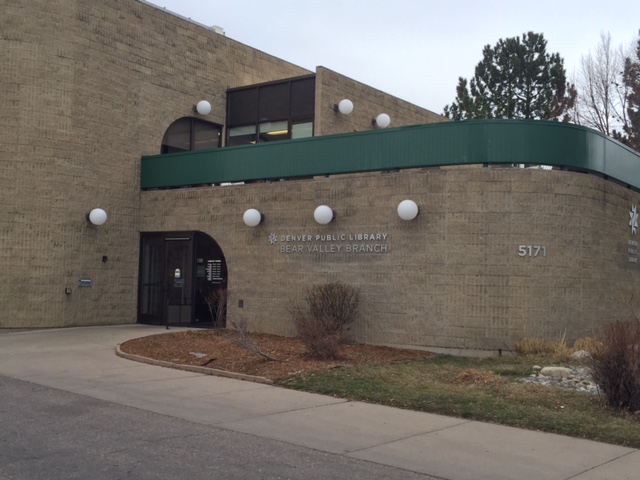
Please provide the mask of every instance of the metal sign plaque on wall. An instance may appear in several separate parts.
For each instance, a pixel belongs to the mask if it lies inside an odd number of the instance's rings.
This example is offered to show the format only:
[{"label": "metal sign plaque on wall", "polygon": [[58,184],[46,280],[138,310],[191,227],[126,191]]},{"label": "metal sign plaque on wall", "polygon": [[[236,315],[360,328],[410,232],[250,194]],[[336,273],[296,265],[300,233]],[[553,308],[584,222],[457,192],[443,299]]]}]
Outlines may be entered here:
[{"label": "metal sign plaque on wall", "polygon": [[269,244],[276,247],[281,254],[304,254],[325,253],[334,254],[345,253],[349,254],[358,253],[366,253],[381,254],[389,252],[388,233],[373,232],[375,233],[344,233],[322,234],[281,234],[271,233],[268,238]]}]

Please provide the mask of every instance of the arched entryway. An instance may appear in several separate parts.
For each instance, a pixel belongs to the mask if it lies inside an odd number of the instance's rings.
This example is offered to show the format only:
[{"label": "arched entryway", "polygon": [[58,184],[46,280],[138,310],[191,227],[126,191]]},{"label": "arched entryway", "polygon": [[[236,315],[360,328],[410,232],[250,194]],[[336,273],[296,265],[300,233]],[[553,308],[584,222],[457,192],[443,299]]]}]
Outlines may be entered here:
[{"label": "arched entryway", "polygon": [[226,303],[227,269],[223,252],[213,238],[203,232],[155,232],[141,234],[138,307],[138,322],[159,325],[180,325],[218,327],[226,327]]}]

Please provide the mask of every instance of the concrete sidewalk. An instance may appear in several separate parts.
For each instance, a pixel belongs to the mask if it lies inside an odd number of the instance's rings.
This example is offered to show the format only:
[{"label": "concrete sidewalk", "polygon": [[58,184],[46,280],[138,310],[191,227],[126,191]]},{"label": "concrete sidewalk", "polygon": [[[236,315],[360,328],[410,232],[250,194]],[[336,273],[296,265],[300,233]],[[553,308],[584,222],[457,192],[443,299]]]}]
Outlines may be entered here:
[{"label": "concrete sidewalk", "polygon": [[220,428],[267,438],[451,480],[508,479],[529,480],[604,480],[637,479],[640,471],[640,451],[601,443],[436,415],[350,401],[284,389],[267,385],[170,369],[129,361],[115,355],[115,346],[128,339],[165,332],[164,328],[138,325],[46,330],[0,334],[0,374],[29,382]]}]

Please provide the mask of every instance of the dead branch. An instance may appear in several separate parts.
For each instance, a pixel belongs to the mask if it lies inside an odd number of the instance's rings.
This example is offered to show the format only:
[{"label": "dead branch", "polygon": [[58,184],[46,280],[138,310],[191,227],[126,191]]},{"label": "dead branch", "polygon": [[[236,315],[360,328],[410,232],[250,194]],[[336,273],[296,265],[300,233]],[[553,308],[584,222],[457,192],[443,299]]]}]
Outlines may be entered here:
[{"label": "dead branch", "polygon": [[242,318],[237,323],[231,320],[231,324],[237,335],[230,341],[235,345],[239,347],[261,356],[269,361],[278,361],[277,359],[262,351],[256,342],[250,338],[246,319]]}]

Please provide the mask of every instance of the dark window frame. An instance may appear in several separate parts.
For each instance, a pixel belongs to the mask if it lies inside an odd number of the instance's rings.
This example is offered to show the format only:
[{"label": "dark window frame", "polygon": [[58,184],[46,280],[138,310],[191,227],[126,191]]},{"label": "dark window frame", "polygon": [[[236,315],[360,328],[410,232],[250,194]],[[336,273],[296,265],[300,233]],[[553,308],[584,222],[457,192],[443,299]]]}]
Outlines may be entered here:
[{"label": "dark window frame", "polygon": [[[315,86],[316,74],[303,75],[305,76],[294,77],[282,80],[262,83],[244,87],[233,88],[227,90],[227,111],[226,118],[227,122],[225,132],[225,145],[230,146],[232,143],[230,132],[235,128],[242,127],[254,127],[253,140],[247,143],[263,143],[264,136],[260,132],[260,125],[269,122],[287,122],[287,134],[279,136],[278,140],[284,140],[291,139],[293,125],[304,123],[312,123],[312,134],[313,133],[315,110]],[[269,90],[271,87],[288,84],[287,95],[287,116],[268,117],[262,118],[259,109],[261,102],[261,92],[264,90]],[[244,115],[234,115],[232,110],[233,108],[233,97],[234,93],[244,92],[248,93],[255,90],[255,118],[250,122],[232,121],[232,116],[236,120]],[[292,116],[292,103],[294,84],[311,81],[313,85],[311,90],[313,94],[309,96],[309,108],[301,113]],[[246,120],[253,116],[251,110],[247,116]],[[245,143],[239,143],[236,145],[247,144]]]},{"label": "dark window frame", "polygon": [[[218,138],[217,143],[213,148],[220,148],[222,145],[223,125],[193,117],[181,117],[170,124],[168,128],[166,129],[161,142],[161,154],[185,152],[188,151],[194,151],[195,141],[196,125],[203,125],[212,126],[211,130],[217,133]],[[170,145],[165,142],[170,131],[173,126],[185,121],[186,119],[189,123],[189,150],[179,149],[178,147]]]}]

